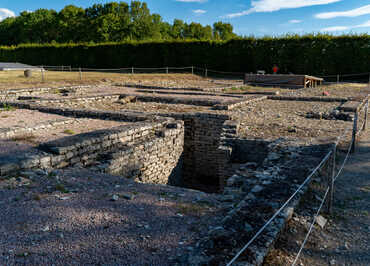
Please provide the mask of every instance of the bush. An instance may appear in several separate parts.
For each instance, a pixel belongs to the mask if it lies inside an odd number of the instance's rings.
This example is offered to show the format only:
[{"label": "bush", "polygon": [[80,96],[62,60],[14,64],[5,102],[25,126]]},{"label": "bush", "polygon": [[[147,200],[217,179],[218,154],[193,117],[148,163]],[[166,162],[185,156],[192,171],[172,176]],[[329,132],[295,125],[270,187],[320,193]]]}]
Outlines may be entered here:
[{"label": "bush", "polygon": [[22,62],[34,65],[71,65],[75,67],[106,68],[143,67],[161,67],[168,66],[173,67],[192,66],[205,67],[216,70],[236,72],[254,72],[260,69],[271,73],[272,65],[277,64],[281,73],[309,74],[314,75],[329,75],[341,73],[351,73],[370,72],[370,35],[349,35],[341,36],[319,35],[307,35],[305,36],[288,36],[276,38],[241,38],[228,41],[181,41],[137,42],[89,44],[33,44],[5,47],[0,47],[0,61]]}]

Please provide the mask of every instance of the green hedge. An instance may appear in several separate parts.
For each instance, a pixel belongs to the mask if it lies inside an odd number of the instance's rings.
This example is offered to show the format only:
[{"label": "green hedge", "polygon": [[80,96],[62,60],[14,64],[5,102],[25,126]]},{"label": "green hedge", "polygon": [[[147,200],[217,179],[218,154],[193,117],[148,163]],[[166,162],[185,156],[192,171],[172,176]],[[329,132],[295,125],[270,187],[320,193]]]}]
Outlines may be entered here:
[{"label": "green hedge", "polygon": [[225,42],[219,41],[189,41],[167,42],[137,42],[93,44],[68,44],[22,45],[14,47],[0,47],[0,61],[6,61],[19,62],[36,65],[70,65],[74,67],[109,68],[133,67],[196,66],[223,71],[242,72],[254,72],[261,69],[271,72],[272,64],[278,64],[281,73],[289,73],[319,75],[328,75],[342,73],[358,73],[370,71],[370,35],[344,36],[312,35],[308,36],[290,36],[278,38],[249,38],[237,39]]}]

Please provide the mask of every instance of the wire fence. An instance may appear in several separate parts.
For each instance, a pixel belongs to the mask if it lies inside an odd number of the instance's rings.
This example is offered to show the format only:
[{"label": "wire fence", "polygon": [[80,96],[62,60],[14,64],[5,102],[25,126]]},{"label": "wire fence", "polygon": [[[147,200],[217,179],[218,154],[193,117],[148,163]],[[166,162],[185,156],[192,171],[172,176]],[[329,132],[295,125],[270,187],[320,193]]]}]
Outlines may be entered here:
[{"label": "wire fence", "polygon": [[[56,66],[40,65],[39,67],[42,73],[41,77],[42,81],[45,81],[49,72],[53,71],[60,72],[77,72],[76,79],[82,80],[89,77],[88,73],[96,72],[100,73],[123,74],[194,74],[208,78],[231,79],[240,79],[244,80],[245,75],[248,72],[241,72],[223,71],[211,69],[212,68],[194,66],[176,67],[134,67],[112,68],[97,68],[73,67],[69,65]],[[316,76],[324,79],[325,84],[331,84],[336,83],[340,84],[345,83],[369,83],[370,87],[370,72],[364,72],[366,73],[342,74],[320,76]],[[260,84],[267,86],[279,86],[283,85],[280,79],[276,84],[270,82],[266,84]],[[297,86],[301,86],[301,84],[297,84]]]},{"label": "wire fence", "polygon": [[[319,164],[310,174],[291,196],[257,232],[249,241],[227,264],[227,266],[234,264],[237,260],[251,245],[274,220],[287,206],[294,198],[310,181],[315,174],[330,160],[332,165],[330,175],[329,173],[330,179],[323,198],[320,203],[320,205],[312,219],[312,222],[303,242],[293,262],[292,266],[296,265],[308,239],[313,230],[314,226],[326,200],[328,205],[328,213],[332,214],[332,209],[334,193],[334,185],[336,180],[337,180],[345,166],[351,153],[355,152],[356,141],[361,132],[366,130],[367,126],[367,120],[369,103],[369,99],[367,97],[366,104],[356,111],[352,129],[352,138],[349,146],[347,150],[346,156],[338,172],[335,174],[336,165],[335,167],[337,148],[339,143],[346,138],[351,128],[345,130],[344,134],[337,138],[337,139],[333,146],[333,149],[329,151]],[[358,128],[359,116],[364,110],[364,116],[362,125]]]},{"label": "wire fence", "polygon": [[370,85],[370,72],[366,72],[364,73],[342,74],[330,75],[324,76],[320,76],[318,77],[324,78],[326,83],[369,83]]}]

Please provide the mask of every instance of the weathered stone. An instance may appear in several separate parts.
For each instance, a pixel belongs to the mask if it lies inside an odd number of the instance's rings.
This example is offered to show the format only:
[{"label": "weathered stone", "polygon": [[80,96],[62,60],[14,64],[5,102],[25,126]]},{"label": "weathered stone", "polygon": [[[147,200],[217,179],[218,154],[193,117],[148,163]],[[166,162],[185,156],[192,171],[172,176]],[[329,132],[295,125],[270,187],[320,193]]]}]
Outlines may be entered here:
[{"label": "weathered stone", "polygon": [[320,215],[321,216],[317,216],[316,219],[316,223],[323,229],[325,226],[327,222],[327,219]]}]

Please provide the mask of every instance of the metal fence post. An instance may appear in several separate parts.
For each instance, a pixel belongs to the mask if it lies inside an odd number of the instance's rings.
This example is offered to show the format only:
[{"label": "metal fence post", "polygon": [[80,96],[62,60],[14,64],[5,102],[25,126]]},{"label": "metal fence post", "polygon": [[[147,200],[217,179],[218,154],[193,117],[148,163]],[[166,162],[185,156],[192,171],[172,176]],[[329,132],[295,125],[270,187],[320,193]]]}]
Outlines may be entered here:
[{"label": "metal fence post", "polygon": [[205,72],[205,77],[208,77],[208,69],[206,67]]},{"label": "metal fence post", "polygon": [[351,153],[354,153],[355,151],[356,139],[357,131],[358,115],[358,111],[356,111],[355,114],[354,122],[353,126],[352,137],[352,144]]},{"label": "metal fence post", "polygon": [[82,74],[81,67],[79,67],[79,76],[81,82],[82,80]]},{"label": "metal fence post", "polygon": [[328,202],[328,210],[327,210],[329,214],[332,214],[332,210],[334,198],[334,186],[335,176],[336,158],[337,145],[335,142],[333,149],[332,160],[332,164],[331,173],[329,173],[329,186],[330,188]]},{"label": "metal fence post", "polygon": [[339,74],[337,74],[337,84],[339,84],[339,80],[340,78]]},{"label": "metal fence post", "polygon": [[[194,75],[194,67],[192,65],[191,70],[192,75]],[[370,83],[369,82],[369,84],[370,84]]]},{"label": "metal fence post", "polygon": [[167,66],[166,68],[166,74],[170,73],[169,72],[169,68]]},{"label": "metal fence post", "polygon": [[369,98],[366,103],[365,112],[364,122],[363,129],[361,130],[366,131],[367,127],[368,114],[369,100]]},{"label": "metal fence post", "polygon": [[131,70],[131,74],[134,74],[134,67],[132,67]]}]

